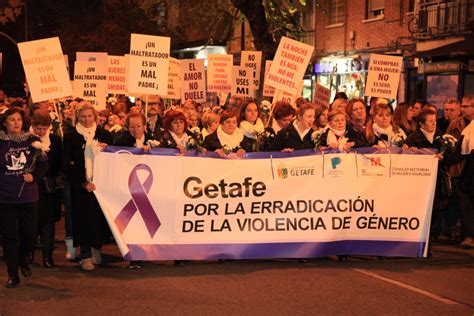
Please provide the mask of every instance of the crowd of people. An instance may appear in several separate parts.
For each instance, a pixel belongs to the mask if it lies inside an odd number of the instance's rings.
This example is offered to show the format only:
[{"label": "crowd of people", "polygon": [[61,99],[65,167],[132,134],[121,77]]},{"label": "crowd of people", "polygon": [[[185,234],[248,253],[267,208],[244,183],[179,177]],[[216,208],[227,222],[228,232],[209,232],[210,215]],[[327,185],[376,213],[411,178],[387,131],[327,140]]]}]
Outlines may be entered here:
[{"label": "crowd of people", "polygon": [[[317,105],[301,97],[293,104],[279,101],[270,106],[270,102],[230,97],[224,106],[202,105],[189,100],[180,105],[166,105],[160,100],[154,104],[132,103],[129,98],[109,98],[106,110],[98,111],[88,102],[78,99],[53,104],[46,102],[31,105],[22,99],[8,99],[5,95],[0,102],[0,157],[4,157],[0,164],[0,179],[2,186],[0,193],[0,233],[3,238],[3,252],[7,263],[8,275],[6,287],[15,287],[20,283],[19,270],[24,277],[32,276],[29,264],[33,261],[38,237],[41,241],[43,265],[47,268],[54,268],[53,253],[56,223],[63,212],[65,216],[65,241],[67,249],[66,260],[75,260],[79,251],[81,269],[89,272],[102,262],[101,247],[110,236],[106,221],[94,194],[93,169],[95,153],[106,146],[121,146],[141,148],[147,150],[154,148],[174,148],[180,153],[191,151],[198,153],[213,152],[221,157],[242,157],[248,152],[269,151],[289,152],[304,149],[354,151],[361,147],[371,147],[381,150],[393,147],[400,147],[415,151],[419,148],[438,148],[439,167],[433,212],[431,235],[436,240],[459,240],[462,247],[474,247],[474,96],[466,96],[461,100],[447,100],[439,118],[436,107],[419,102],[415,104],[399,103],[396,107],[388,103],[386,99],[372,98],[367,106],[365,99],[349,99],[342,93],[338,93],[329,107]],[[130,262],[130,268],[140,268],[140,262]],[[460,231],[455,230],[457,222],[461,223]]]}]

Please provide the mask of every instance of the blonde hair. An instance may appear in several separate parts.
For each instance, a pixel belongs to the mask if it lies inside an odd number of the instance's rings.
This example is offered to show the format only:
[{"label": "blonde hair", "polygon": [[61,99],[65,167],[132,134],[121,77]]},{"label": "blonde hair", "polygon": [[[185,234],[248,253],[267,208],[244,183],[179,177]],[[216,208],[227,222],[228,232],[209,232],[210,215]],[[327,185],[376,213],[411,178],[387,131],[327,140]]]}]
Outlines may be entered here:
[{"label": "blonde hair", "polygon": [[96,121],[97,121],[98,117],[97,111],[93,105],[87,101],[81,101],[80,103],[76,105],[75,120],[75,122],[79,122],[78,121],[79,114],[83,111],[90,110],[92,110]]}]

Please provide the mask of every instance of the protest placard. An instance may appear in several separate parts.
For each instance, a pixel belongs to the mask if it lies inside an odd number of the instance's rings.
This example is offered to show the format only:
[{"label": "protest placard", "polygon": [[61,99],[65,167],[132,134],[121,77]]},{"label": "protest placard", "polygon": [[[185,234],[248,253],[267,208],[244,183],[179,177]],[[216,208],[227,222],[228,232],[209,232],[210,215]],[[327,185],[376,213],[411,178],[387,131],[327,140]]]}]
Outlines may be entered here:
[{"label": "protest placard", "polygon": [[168,92],[169,54],[170,56],[170,37],[165,37],[137,34],[131,34],[130,58],[129,63],[129,92],[134,93],[166,95]]},{"label": "protest placard", "polygon": [[31,94],[33,102],[38,102],[61,98],[72,95],[72,91],[60,42],[58,37],[19,43],[18,47]]},{"label": "protest placard", "polygon": [[231,94],[235,96],[239,96],[251,98],[255,98],[255,90],[252,83],[251,84],[252,78],[252,69],[246,68],[239,66],[233,66],[233,71],[232,90]]},{"label": "protest placard", "polygon": [[271,67],[272,62],[271,60],[267,60],[265,63],[265,74],[264,79],[263,96],[267,96],[271,97],[274,96],[275,90],[275,88],[271,86],[270,87],[267,83],[268,74]]},{"label": "protest placard", "polygon": [[365,93],[366,96],[385,98],[396,99],[403,61],[403,57],[385,55],[375,54],[371,54],[370,59],[368,75]]},{"label": "protest placard", "polygon": [[181,98],[182,102],[189,100],[193,100],[197,102],[206,102],[206,87],[204,60],[202,59],[191,59],[187,60],[180,60],[181,68],[181,91],[182,95]]},{"label": "protest placard", "polygon": [[284,101],[289,103],[294,107],[296,107],[296,100],[301,96],[303,87],[303,82],[301,79],[301,81],[298,85],[298,89],[296,93],[294,94],[289,93],[286,91],[279,89],[275,89],[273,99],[273,103],[277,102],[278,101]]},{"label": "protest placard", "polygon": [[241,51],[241,66],[251,71],[252,77],[251,84],[253,85],[253,89],[257,90],[260,86],[261,63],[262,57],[262,51]]},{"label": "protest placard", "polygon": [[172,58],[170,56],[169,63],[168,88],[168,93],[165,97],[165,98],[172,99],[180,99],[181,97],[181,67],[180,62],[178,59]]},{"label": "protest placard", "polygon": [[108,61],[108,53],[106,52],[76,52],[76,61],[85,62],[103,62],[107,63]]},{"label": "protest placard", "polygon": [[314,93],[313,102],[317,105],[323,107],[328,107],[329,109],[330,101],[330,97],[331,93],[330,89],[327,88],[317,83],[315,89]]},{"label": "protest placard", "polygon": [[231,91],[233,58],[233,55],[213,54],[209,54],[208,57],[207,80],[207,92],[220,92],[227,93]]},{"label": "protest placard", "polygon": [[91,103],[99,110],[105,109],[106,105],[107,87],[107,83],[108,67],[107,63],[101,62],[84,62],[76,61],[74,69],[74,92],[73,96],[81,98]]},{"label": "protest placard", "polygon": [[108,74],[107,87],[108,93],[117,94],[127,94],[128,90],[128,64],[129,54],[124,56],[108,56]]},{"label": "protest placard", "polygon": [[266,81],[266,84],[282,90],[294,95],[297,93],[299,80],[302,80],[307,67],[313,52],[314,48],[313,46],[296,41],[286,37],[282,37],[277,51]]}]

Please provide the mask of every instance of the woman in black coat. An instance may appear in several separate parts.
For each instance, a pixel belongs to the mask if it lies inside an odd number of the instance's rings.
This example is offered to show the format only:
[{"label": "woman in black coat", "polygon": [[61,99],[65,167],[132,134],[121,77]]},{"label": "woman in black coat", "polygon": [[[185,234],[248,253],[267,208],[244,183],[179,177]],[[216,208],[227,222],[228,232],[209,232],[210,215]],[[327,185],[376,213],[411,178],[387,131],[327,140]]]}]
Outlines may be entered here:
[{"label": "woman in black coat", "polygon": [[220,120],[220,124],[216,130],[205,138],[202,146],[209,151],[213,151],[223,157],[231,152],[236,153],[238,157],[242,157],[247,152],[251,152],[253,140],[245,136],[241,130],[237,126],[237,114],[231,110],[226,110],[221,115]]},{"label": "woman in black coat", "polygon": [[[436,114],[433,110],[426,108],[421,111],[417,117],[417,119],[419,126],[416,131],[409,135],[406,140],[406,144],[410,147],[421,148],[430,148],[439,149],[439,145],[438,138],[442,136],[442,133],[436,127]],[[446,210],[448,199],[448,188],[443,175],[448,172],[447,167],[442,156],[440,156],[436,185],[431,226],[431,235],[436,238],[441,232],[442,211]],[[443,155],[447,155],[450,153],[443,153]]]},{"label": "woman in black coat", "polygon": [[[46,268],[50,268],[54,267],[53,254],[55,235],[55,222],[60,219],[60,202],[61,204],[60,194],[57,190],[57,187],[61,181],[62,165],[62,140],[56,135],[50,133],[51,129],[51,119],[47,110],[36,110],[33,114],[30,131],[35,135],[39,137],[44,144],[49,146],[49,151],[47,152],[48,164],[48,172],[38,181],[39,195],[39,212],[38,216],[39,232],[42,244],[43,263]],[[32,261],[34,255],[34,251],[31,258]]]},{"label": "woman in black coat", "polygon": [[322,147],[328,147],[332,149],[348,150],[354,147],[368,147],[369,145],[364,136],[353,129],[347,122],[347,114],[340,110],[334,110],[329,113],[328,118],[328,123],[329,127],[321,136],[320,143]]},{"label": "woman in black coat", "polygon": [[311,149],[315,147],[314,143],[311,138],[311,136],[314,131],[313,127],[315,119],[315,107],[310,103],[306,103],[298,107],[296,120],[295,120],[286,127],[280,130],[277,134],[273,142],[270,146],[270,151],[283,151],[290,152],[296,150],[307,149]]},{"label": "woman in black coat", "polygon": [[124,130],[119,138],[115,144],[115,145],[119,146],[141,148],[148,150],[152,147],[151,144],[153,144],[153,139],[151,135],[146,132],[146,117],[140,112],[131,112],[127,117],[125,123],[126,130]]},{"label": "woman in black coat", "polygon": [[164,121],[164,130],[159,140],[161,144],[159,145],[163,148],[171,148],[178,149],[182,153],[188,149],[191,139],[193,139],[196,146],[199,142],[197,138],[201,136],[192,132],[188,129],[188,125],[186,117],[182,111],[174,110],[170,110],[165,114]]},{"label": "woman in black coat", "polygon": [[81,269],[89,271],[94,269],[94,264],[101,264],[100,248],[102,247],[107,229],[107,223],[96,198],[93,192],[95,188],[92,177],[93,173],[93,154],[102,147],[112,143],[112,137],[109,132],[97,126],[96,122],[97,118],[97,114],[94,108],[90,103],[83,101],[78,106],[76,111],[77,123],[74,130],[64,136],[64,170],[71,184],[72,196],[72,211],[74,243],[81,248]]}]

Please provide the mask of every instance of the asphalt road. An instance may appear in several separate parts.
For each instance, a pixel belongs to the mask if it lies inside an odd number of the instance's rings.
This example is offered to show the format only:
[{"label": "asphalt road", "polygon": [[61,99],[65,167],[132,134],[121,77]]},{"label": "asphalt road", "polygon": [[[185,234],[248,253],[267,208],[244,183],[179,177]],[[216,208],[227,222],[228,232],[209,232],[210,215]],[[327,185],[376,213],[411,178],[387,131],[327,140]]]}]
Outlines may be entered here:
[{"label": "asphalt road", "polygon": [[[174,266],[172,262],[148,262],[141,270],[130,270],[126,268],[128,263],[123,261],[116,246],[112,244],[104,247],[104,264],[92,272],[81,272],[78,263],[64,261],[65,250],[62,241],[58,241],[55,253],[56,269],[45,269],[41,264],[41,252],[37,250],[36,263],[32,265],[33,277],[29,279],[22,278],[22,284],[16,289],[0,288],[0,315],[46,315],[189,314],[198,315],[221,314],[296,315],[300,314],[427,315],[474,315],[474,250],[463,250],[455,245],[437,244],[433,247],[433,257],[429,259],[397,258],[388,258],[381,260],[371,257],[353,257],[345,262],[338,262],[335,257],[314,259],[303,265],[293,260],[251,260],[219,262],[190,262],[183,266]],[[2,260],[0,267],[0,282],[6,280],[6,267]]]}]

